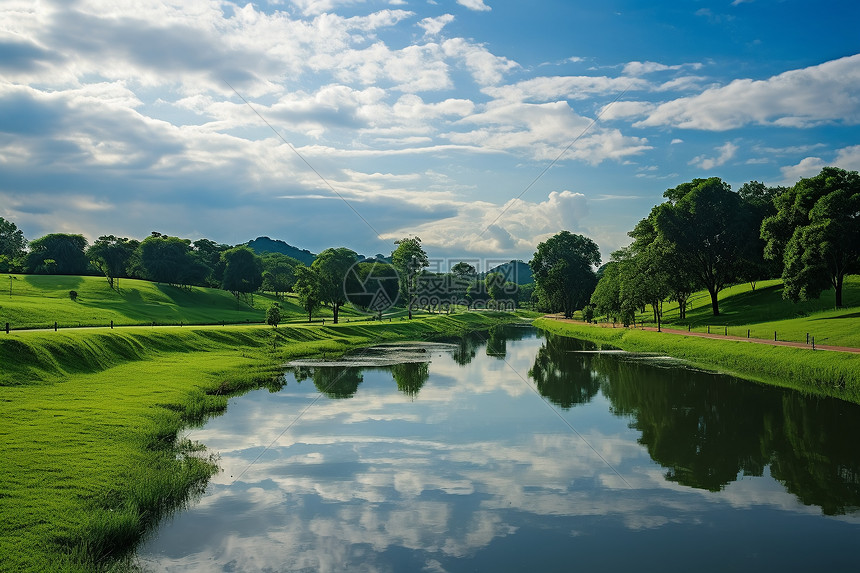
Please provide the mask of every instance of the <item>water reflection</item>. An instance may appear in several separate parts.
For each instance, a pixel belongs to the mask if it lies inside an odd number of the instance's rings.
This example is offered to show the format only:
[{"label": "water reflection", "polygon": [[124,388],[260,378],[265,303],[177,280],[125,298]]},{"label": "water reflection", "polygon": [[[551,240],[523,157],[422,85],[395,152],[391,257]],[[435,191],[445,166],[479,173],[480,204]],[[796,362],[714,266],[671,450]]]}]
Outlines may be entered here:
[{"label": "water reflection", "polygon": [[666,469],[665,479],[690,487],[718,491],[743,476],[762,476],[766,468],[805,504],[819,506],[825,514],[833,515],[856,511],[860,505],[860,457],[856,443],[860,428],[857,407],[837,400],[812,398],[796,392],[771,388],[724,376],[717,380],[713,375],[683,368],[655,368],[652,364],[607,355],[578,353],[597,348],[589,343],[548,334],[546,342],[539,350],[530,373],[541,393],[554,403],[566,408],[589,401],[600,391],[610,402],[613,413],[632,418],[630,426],[642,433],[638,442],[646,447],[651,458]]},{"label": "water reflection", "polygon": [[[499,329],[486,337],[470,336],[456,342],[448,354],[433,353],[432,361],[371,368],[304,367],[286,375],[287,384],[280,393],[256,392],[231,400],[226,415],[214,419],[192,436],[221,454],[222,473],[214,478],[200,503],[168,523],[141,551],[141,563],[155,570],[200,571],[222,570],[417,571],[525,570],[567,571],[574,567],[586,569],[665,568],[667,555],[705,570],[815,567],[825,558],[833,569],[856,569],[855,547],[860,521],[850,513],[857,504],[857,457],[846,437],[856,436],[858,408],[831,400],[810,400],[800,395],[696,371],[669,369],[611,354],[594,353],[594,345],[519,329]],[[533,390],[538,391],[578,433],[559,421]],[[822,518],[822,514],[847,514],[839,519]]]}]

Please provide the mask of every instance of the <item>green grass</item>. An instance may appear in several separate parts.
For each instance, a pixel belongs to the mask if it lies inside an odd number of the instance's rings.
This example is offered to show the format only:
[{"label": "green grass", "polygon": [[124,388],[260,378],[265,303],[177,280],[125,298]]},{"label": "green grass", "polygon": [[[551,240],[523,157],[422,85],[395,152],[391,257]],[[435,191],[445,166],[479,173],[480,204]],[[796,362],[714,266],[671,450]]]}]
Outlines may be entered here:
[{"label": "green grass", "polygon": [[715,369],[749,379],[815,394],[835,397],[860,404],[860,355],[798,348],[783,347],[736,341],[700,338],[674,334],[619,328],[614,329],[582,324],[564,323],[550,319],[537,319],[534,325],[552,332],[607,343],[629,351],[661,352],[706,368]]},{"label": "green grass", "polygon": [[[778,340],[805,342],[807,333],[819,344],[841,346],[860,347],[860,276],[848,276],[843,287],[843,301],[845,308],[834,310],[834,295],[832,290],[823,293],[820,299],[795,303],[782,298],[782,284],[781,280],[761,281],[754,292],[748,283],[735,285],[720,292],[720,316],[713,316],[708,293],[703,291],[693,294],[692,300],[694,308],[688,311],[686,320],[680,320],[677,303],[664,303],[664,315],[663,324],[669,327],[687,329],[688,324],[694,332],[707,332],[709,326],[712,333],[746,337],[748,329],[751,337],[772,340],[776,330]],[[644,322],[653,326],[653,314],[649,306],[644,313],[637,314],[637,323]]]},{"label": "green grass", "polygon": [[[0,288],[0,329],[8,322],[12,329],[39,328],[52,328],[56,321],[60,328],[87,326],[108,326],[112,320],[117,325],[175,324],[260,323],[265,320],[265,310],[276,300],[272,295],[257,294],[252,297],[252,303],[237,299],[227,291],[201,287],[182,288],[133,279],[121,279],[117,289],[111,289],[103,277],[44,275],[0,275],[0,283],[6,288]],[[295,295],[288,294],[280,303],[285,322],[297,322],[306,320],[306,313],[299,305]],[[316,319],[331,318],[331,309],[324,308],[314,315]],[[363,315],[349,308],[341,310],[344,319]],[[68,294],[73,290],[79,294],[74,302]]]},{"label": "green grass", "polygon": [[356,347],[387,340],[442,338],[520,318],[513,314],[487,313],[423,316],[413,321],[353,322],[337,325],[253,326],[97,329],[16,332],[0,336],[0,469],[0,571],[95,571],[115,564],[153,523],[201,490],[216,467],[216,461],[200,454],[194,444],[176,443],[177,432],[186,424],[197,423],[226,408],[226,396],[263,384],[276,384],[280,364],[294,356],[339,353]]}]

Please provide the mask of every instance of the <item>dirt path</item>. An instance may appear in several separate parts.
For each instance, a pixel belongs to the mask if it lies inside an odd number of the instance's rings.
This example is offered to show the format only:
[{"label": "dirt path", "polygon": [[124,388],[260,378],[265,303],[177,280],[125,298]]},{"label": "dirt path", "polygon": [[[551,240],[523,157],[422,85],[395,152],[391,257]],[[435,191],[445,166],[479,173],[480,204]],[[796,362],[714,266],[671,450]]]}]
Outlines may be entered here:
[{"label": "dirt path", "polygon": [[[820,350],[853,353],[860,354],[860,348],[815,344],[814,349],[811,344],[807,344],[800,342],[784,341],[741,337],[728,335],[721,335],[712,333],[690,332],[683,330],[667,328],[661,328],[661,332],[679,335],[713,339],[740,341],[750,343],[801,348],[805,348],[811,350]],[[625,328],[625,327],[600,324],[598,325],[590,325],[582,321],[562,318],[556,315],[545,315],[545,318],[587,326],[607,328]],[[657,332],[657,328],[653,327],[641,327],[637,326],[636,329]],[[626,327],[629,329],[633,327]]]}]

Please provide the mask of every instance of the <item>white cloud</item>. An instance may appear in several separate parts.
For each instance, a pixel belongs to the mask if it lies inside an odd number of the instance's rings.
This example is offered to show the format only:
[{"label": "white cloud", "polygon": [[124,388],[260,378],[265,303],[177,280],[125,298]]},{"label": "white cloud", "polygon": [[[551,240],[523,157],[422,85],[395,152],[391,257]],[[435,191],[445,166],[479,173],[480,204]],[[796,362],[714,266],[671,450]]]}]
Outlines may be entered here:
[{"label": "white cloud", "polygon": [[716,149],[720,153],[715,157],[707,157],[703,155],[698,156],[690,161],[689,164],[705,170],[709,170],[715,167],[723,165],[728,161],[734,157],[738,149],[738,146],[730,142],[728,142]]},{"label": "white cloud", "polygon": [[840,149],[834,162],[834,164],[837,166],[847,170],[853,170],[860,171],[860,145],[856,145]]},{"label": "white cloud", "polygon": [[484,4],[484,0],[457,0],[457,3],[471,10],[478,11],[490,11],[492,8]]},{"label": "white cloud", "polygon": [[806,157],[797,164],[792,166],[781,167],[781,171],[783,179],[781,184],[786,185],[792,185],[802,178],[811,177],[818,174],[824,166],[828,164],[819,157]]},{"label": "white cloud", "polygon": [[709,89],[699,95],[679,99],[661,104],[646,119],[635,124],[640,127],[669,125],[681,128],[721,131],[738,128],[748,125],[765,125],[802,128],[828,123],[840,123],[852,125],[860,123],[860,106],[855,95],[860,89],[860,54],[831,61],[815,66],[783,73],[765,80],[738,79],[723,87]]},{"label": "white cloud", "polygon": [[436,18],[430,17],[422,19],[417,25],[423,29],[424,29],[426,36],[433,36],[438,35],[445,26],[454,20],[454,16],[450,14],[445,14]]},{"label": "white cloud", "polygon": [[693,63],[673,65],[668,65],[655,62],[645,61],[647,62],[632,61],[624,66],[623,71],[625,75],[637,76],[664,71],[675,71],[687,68],[695,70],[701,69],[704,66],[700,63]]},{"label": "white cloud", "polygon": [[504,57],[495,56],[484,47],[467,41],[460,38],[447,40],[441,45],[446,56],[460,60],[470,72],[473,78],[481,86],[494,85],[501,81],[505,73],[517,68],[518,64]]},{"label": "white cloud", "polygon": [[465,253],[490,253],[494,255],[516,257],[526,253],[532,253],[539,242],[563,229],[574,231],[582,230],[581,223],[589,214],[589,203],[587,197],[581,193],[565,190],[560,192],[552,191],[544,202],[535,203],[520,199],[512,199],[501,205],[485,202],[460,203],[454,216],[390,233],[387,238],[397,238],[408,232],[416,234],[428,245],[448,252],[457,251]]}]

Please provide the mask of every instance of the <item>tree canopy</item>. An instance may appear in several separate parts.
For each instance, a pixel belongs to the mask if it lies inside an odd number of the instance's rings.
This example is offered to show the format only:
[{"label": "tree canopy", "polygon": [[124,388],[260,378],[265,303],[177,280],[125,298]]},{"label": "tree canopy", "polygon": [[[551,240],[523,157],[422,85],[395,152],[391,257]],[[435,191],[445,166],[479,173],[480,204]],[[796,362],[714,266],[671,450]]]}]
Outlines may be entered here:
[{"label": "tree canopy", "polygon": [[357,254],[348,248],[342,247],[327,249],[320,253],[314,261],[311,266],[317,273],[319,288],[320,301],[331,306],[333,313],[333,323],[338,324],[339,310],[347,301],[345,283],[349,275],[350,268],[357,262]]},{"label": "tree canopy", "polygon": [[105,275],[111,288],[115,288],[115,281],[119,278],[127,276],[127,269],[132,258],[140,245],[138,241],[126,238],[119,238],[113,235],[100,236],[86,251],[86,256],[95,267]]},{"label": "tree canopy", "polygon": [[760,235],[766,242],[765,255],[774,260],[782,260],[784,285],[783,296],[795,301],[819,297],[824,290],[834,287],[836,307],[842,307],[842,286],[845,274],[860,272],[860,174],[826,166],[818,176],[803,179],[775,199],[777,212],[763,221]]},{"label": "tree canopy", "polygon": [[537,285],[543,292],[553,312],[563,311],[565,317],[570,318],[575,310],[583,307],[589,300],[597,282],[594,268],[600,264],[600,256],[598,246],[590,239],[582,235],[562,231],[546,241],[539,244],[533,258],[530,263]]},{"label": "tree canopy", "polygon": [[52,233],[30,242],[29,249],[26,259],[26,268],[27,272],[38,274],[51,274],[74,275],[86,274],[89,262],[85,254],[88,242],[83,235],[75,234]]},{"label": "tree canopy", "polygon": [[396,247],[391,256],[392,264],[400,275],[400,291],[407,306],[409,319],[412,319],[412,311],[415,304],[415,297],[418,290],[420,275],[429,264],[428,256],[421,245],[421,239],[417,237],[407,237],[394,242]]}]

